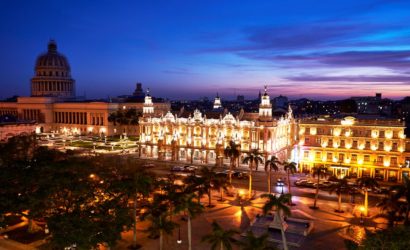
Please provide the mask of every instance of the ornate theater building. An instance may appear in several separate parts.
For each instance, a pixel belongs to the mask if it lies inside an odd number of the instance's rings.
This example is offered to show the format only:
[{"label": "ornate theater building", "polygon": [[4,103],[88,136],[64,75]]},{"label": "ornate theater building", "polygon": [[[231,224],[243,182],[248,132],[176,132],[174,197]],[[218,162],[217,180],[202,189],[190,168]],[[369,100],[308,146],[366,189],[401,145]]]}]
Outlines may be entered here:
[{"label": "ornate theater building", "polygon": [[335,119],[328,117],[304,119],[299,122],[299,167],[305,170],[309,171],[316,166],[325,166],[332,170],[332,172],[340,177],[348,176],[353,177],[360,177],[364,176],[373,177],[380,180],[391,181],[401,181],[403,175],[409,175],[410,149],[410,145],[404,133],[405,126],[403,122],[398,120],[356,119],[353,117],[346,117],[343,119]]},{"label": "ornate theater building", "polygon": [[[141,101],[129,102],[89,101],[80,101],[76,98],[75,83],[71,76],[70,66],[66,57],[58,52],[56,42],[50,41],[48,45],[48,50],[37,58],[35,65],[35,74],[31,81],[31,97],[18,97],[17,102],[0,102],[0,116],[5,115],[13,115],[24,121],[33,121],[37,123],[37,132],[50,132],[72,134],[88,134],[111,135],[126,132],[132,135],[138,133],[138,128],[134,126],[128,126],[124,127],[109,121],[109,115],[119,110],[135,109],[138,112],[143,112],[143,99],[144,95],[140,84],[137,85],[136,95],[142,96]],[[154,106],[157,113],[166,113],[170,108],[170,103],[156,103]]]},{"label": "ornate theater building", "polygon": [[[164,116],[158,117],[144,111],[144,116],[140,120],[140,151],[142,157],[179,161],[194,163],[223,164],[224,158],[224,150],[231,140],[240,145],[241,155],[239,161],[253,149],[257,149],[266,159],[273,154],[283,160],[289,159],[292,155],[296,139],[296,123],[291,110],[283,117],[275,120],[272,116],[272,107],[265,87],[265,92],[261,99],[261,103],[259,107],[259,113],[246,113],[242,110],[236,115],[226,112],[204,114],[197,110],[190,114],[180,114],[168,112]],[[216,96],[214,108],[220,110],[221,104],[219,96]]]}]

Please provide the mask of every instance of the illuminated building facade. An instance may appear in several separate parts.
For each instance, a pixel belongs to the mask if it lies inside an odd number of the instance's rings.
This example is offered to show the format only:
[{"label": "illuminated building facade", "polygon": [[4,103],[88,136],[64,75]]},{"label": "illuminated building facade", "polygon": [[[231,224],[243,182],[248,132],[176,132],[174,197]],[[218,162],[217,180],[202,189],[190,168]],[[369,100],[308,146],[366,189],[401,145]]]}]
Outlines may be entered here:
[{"label": "illuminated building facade", "polygon": [[404,133],[405,126],[404,123],[398,120],[359,120],[352,117],[346,117],[343,119],[321,118],[316,118],[304,119],[299,122],[299,167],[303,170],[310,170],[316,166],[325,166],[330,168],[334,174],[340,177],[346,176],[357,177],[367,176],[376,178],[380,180],[400,181],[403,175],[408,175],[410,170],[408,157],[406,158],[407,151],[409,146]]},{"label": "illuminated building facade", "polygon": [[207,118],[207,114],[202,114],[198,109],[186,117],[179,117],[175,114],[169,112],[164,116],[159,117],[146,113],[140,121],[140,154],[142,157],[196,163],[205,163],[218,165],[222,165],[225,157],[223,152],[231,140],[241,146],[241,155],[239,162],[253,149],[257,149],[267,159],[270,155],[275,155],[284,160],[292,156],[293,149],[296,141],[296,124],[290,109],[286,116],[276,119],[272,117],[270,101],[269,97],[265,88],[265,93],[261,98],[261,103],[259,113],[246,113],[242,111],[235,116],[231,113],[221,114],[219,118]]},{"label": "illuminated building facade", "polygon": [[[50,41],[48,45],[48,50],[37,58],[35,65],[35,74],[31,81],[31,97],[18,97],[17,102],[0,102],[0,116],[5,115],[12,115],[16,117],[20,120],[29,121],[33,121],[37,123],[36,132],[50,132],[70,134],[88,134],[109,135],[125,133],[132,135],[137,135],[139,130],[137,126],[125,126],[115,125],[107,119],[111,114],[119,110],[134,109],[142,113],[145,109],[143,101],[137,102],[79,101],[75,99],[75,82],[71,77],[71,73],[70,66],[66,57],[58,52],[56,42]],[[166,113],[170,108],[170,103],[155,103],[148,109],[153,111],[154,105],[157,114]],[[142,89],[141,84],[137,84],[136,94],[141,95]]]}]

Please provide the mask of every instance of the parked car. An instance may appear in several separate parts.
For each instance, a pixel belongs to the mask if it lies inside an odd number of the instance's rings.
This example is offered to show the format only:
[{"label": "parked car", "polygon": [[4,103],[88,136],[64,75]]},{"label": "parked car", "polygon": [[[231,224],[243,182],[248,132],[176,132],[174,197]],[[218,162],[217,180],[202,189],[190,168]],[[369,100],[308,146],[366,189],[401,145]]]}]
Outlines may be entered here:
[{"label": "parked car", "polygon": [[172,166],[171,168],[171,172],[183,172],[184,171],[184,167],[180,166]]},{"label": "parked car", "polygon": [[184,165],[184,170],[182,171],[187,172],[194,172],[198,169],[197,168],[196,166],[192,166],[186,165],[185,167]]},{"label": "parked car", "polygon": [[235,171],[232,173],[232,177],[238,179],[248,179],[249,177],[248,173],[240,171]]},{"label": "parked car", "polygon": [[229,171],[227,170],[222,170],[224,171],[216,172],[216,176],[219,177],[223,177],[228,178],[229,174]]},{"label": "parked car", "polygon": [[307,180],[305,179],[299,179],[293,183],[297,186],[304,186],[306,184]]}]

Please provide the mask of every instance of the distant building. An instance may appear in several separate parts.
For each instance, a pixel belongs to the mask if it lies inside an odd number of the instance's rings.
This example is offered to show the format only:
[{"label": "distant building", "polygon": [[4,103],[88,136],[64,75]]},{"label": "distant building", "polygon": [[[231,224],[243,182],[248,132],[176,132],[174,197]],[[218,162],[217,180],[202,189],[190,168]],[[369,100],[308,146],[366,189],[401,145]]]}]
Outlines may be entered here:
[{"label": "distant building", "polygon": [[360,114],[375,114],[380,115],[378,114],[387,115],[391,115],[392,109],[392,101],[388,99],[382,99],[382,94],[380,93],[376,93],[375,96],[356,97],[352,97],[353,100],[356,101],[357,107],[357,112]]},{"label": "distant building", "polygon": [[36,123],[34,122],[18,121],[14,116],[10,115],[4,115],[0,116],[0,142],[6,142],[9,138],[20,135],[27,135],[32,134],[36,132]]},{"label": "distant building", "polygon": [[221,109],[222,109],[222,105],[221,100],[218,93],[217,94],[214,101],[213,108],[214,110]]},{"label": "distant building", "polygon": [[273,106],[275,109],[279,108],[286,109],[288,106],[288,98],[285,96],[280,95],[280,96],[273,98]]}]

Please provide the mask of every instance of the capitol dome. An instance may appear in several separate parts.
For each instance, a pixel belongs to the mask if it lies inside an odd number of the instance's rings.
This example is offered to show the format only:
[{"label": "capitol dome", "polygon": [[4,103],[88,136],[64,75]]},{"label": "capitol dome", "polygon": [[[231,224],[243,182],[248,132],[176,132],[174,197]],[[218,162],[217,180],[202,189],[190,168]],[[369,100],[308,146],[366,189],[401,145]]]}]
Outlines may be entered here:
[{"label": "capitol dome", "polygon": [[75,97],[75,85],[74,81],[71,76],[70,66],[65,56],[57,52],[57,45],[54,40],[50,40],[48,44],[48,48],[47,52],[40,55],[37,59],[35,65],[35,75],[31,81],[31,96],[43,96],[66,97]]}]

